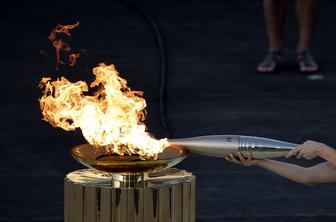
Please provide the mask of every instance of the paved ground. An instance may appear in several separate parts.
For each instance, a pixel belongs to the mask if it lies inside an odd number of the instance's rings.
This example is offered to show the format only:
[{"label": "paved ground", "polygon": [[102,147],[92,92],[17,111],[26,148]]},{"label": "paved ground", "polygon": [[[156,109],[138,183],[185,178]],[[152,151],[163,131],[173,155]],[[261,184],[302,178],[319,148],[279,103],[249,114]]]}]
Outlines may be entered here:
[{"label": "paved ground", "polygon": [[[312,76],[298,74],[295,59],[296,25],[291,12],[287,22],[285,42],[288,47],[286,53],[288,65],[280,73],[265,76],[255,73],[255,67],[265,52],[265,35],[260,1],[169,1],[161,2],[145,0],[136,2],[153,15],[162,30],[168,58],[167,101],[167,116],[171,137],[183,137],[208,134],[241,134],[261,136],[301,143],[308,139],[319,140],[336,147],[335,130],[336,119],[335,62],[335,15],[336,5],[334,1],[322,1],[318,30],[314,43],[313,51],[323,67],[322,71]],[[116,2],[101,1],[91,4],[73,0],[65,2],[37,2],[21,3],[13,1],[2,9],[0,20],[1,75],[0,114],[1,128],[0,153],[2,166],[0,170],[0,221],[63,221],[63,178],[66,173],[81,167],[70,156],[67,151],[70,146],[84,142],[80,132],[70,133],[51,127],[42,121],[37,101],[40,93],[36,86],[46,68],[45,61],[39,57],[39,50],[47,47],[48,43],[46,37],[53,26],[58,23],[80,20],[81,25],[74,37],[74,42],[89,52],[91,65],[103,61],[116,64],[123,76],[127,78],[132,88],[144,90],[149,105],[147,122],[150,129],[156,136],[163,136],[160,121],[157,96],[159,76],[159,62],[156,45],[150,28],[140,15]],[[215,222],[220,221],[329,221],[336,221],[336,185],[307,186],[294,183],[257,168],[244,168],[233,165],[223,160],[191,155],[179,166],[197,175],[197,221]],[[88,74],[73,73],[69,78],[75,80],[91,78]],[[292,162],[308,166],[322,160],[309,162],[290,160]]]}]

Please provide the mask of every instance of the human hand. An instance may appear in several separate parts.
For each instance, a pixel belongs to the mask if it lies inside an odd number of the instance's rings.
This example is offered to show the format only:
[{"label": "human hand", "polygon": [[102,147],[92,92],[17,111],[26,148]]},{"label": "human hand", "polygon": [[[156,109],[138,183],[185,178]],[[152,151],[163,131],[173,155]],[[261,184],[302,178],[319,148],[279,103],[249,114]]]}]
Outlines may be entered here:
[{"label": "human hand", "polygon": [[313,141],[309,141],[309,140],[304,143],[296,148],[292,150],[287,153],[286,158],[288,158],[292,156],[296,156],[298,160],[299,159],[303,158],[307,160],[311,160],[317,157],[318,156],[320,156],[324,149],[326,149],[330,147],[326,145],[325,144]]},{"label": "human hand", "polygon": [[252,158],[252,154],[250,151],[247,157],[247,159],[243,157],[242,153],[240,152],[238,152],[238,157],[234,156],[234,154],[232,153],[225,157],[225,158],[227,161],[235,163],[242,166],[254,166],[259,164],[259,162],[263,159],[254,159]]}]

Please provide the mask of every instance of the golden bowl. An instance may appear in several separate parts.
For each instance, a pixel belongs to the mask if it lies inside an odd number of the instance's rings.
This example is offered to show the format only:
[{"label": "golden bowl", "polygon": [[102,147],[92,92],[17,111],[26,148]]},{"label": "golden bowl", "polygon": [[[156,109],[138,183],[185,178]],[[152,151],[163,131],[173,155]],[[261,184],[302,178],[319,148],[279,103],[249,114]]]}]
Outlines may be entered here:
[{"label": "golden bowl", "polygon": [[102,148],[97,148],[89,144],[83,144],[78,146],[73,147],[70,151],[71,155],[79,162],[87,167],[106,172],[111,173],[121,174],[138,173],[151,173],[166,169],[171,167],[179,163],[187,157],[188,151],[182,147],[176,145],[172,145],[164,149],[163,152],[158,154],[158,159],[154,160],[142,160],[139,156],[135,155],[128,155],[120,156],[122,155],[108,153],[106,149]]}]

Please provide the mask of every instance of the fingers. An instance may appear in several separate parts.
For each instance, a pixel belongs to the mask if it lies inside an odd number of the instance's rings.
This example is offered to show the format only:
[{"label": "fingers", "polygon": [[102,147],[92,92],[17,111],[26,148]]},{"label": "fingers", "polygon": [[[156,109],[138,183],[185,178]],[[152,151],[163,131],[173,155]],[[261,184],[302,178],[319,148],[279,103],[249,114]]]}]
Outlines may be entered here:
[{"label": "fingers", "polygon": [[299,151],[302,150],[302,146],[300,144],[298,147],[294,149],[289,151],[286,156],[286,158],[293,157],[291,156],[296,156]]},{"label": "fingers", "polygon": [[243,156],[241,152],[238,152],[238,156],[240,160],[240,161],[244,163],[245,162],[245,158]]},{"label": "fingers", "polygon": [[224,158],[228,161],[233,162],[233,158],[235,157],[230,156],[233,154],[230,154],[228,155]]},{"label": "fingers", "polygon": [[241,153],[239,152],[237,153],[238,157],[237,157],[232,153],[225,157],[227,158],[224,158],[230,162],[237,163],[235,164],[247,166],[246,160],[245,159]]},{"label": "fingers", "polygon": [[301,159],[304,154],[304,149],[300,149],[296,155],[297,160],[298,159]]},{"label": "fingers", "polygon": [[240,165],[247,166],[251,166],[255,164],[255,160],[253,160],[252,154],[250,151],[247,155],[247,158],[245,158],[241,152],[238,152],[236,157],[233,153],[232,155],[232,153],[225,157],[225,159],[229,161]]},{"label": "fingers", "polygon": [[242,163],[238,160],[237,159],[232,153],[228,155],[228,157],[227,155],[225,159],[230,162],[232,162],[238,164],[238,165],[242,165]]},{"label": "fingers", "polygon": [[248,154],[247,160],[250,162],[252,161],[252,152],[250,150]]},{"label": "fingers", "polygon": [[300,145],[295,149],[292,150],[287,153],[286,158],[288,158],[292,156],[296,156],[297,159],[299,159],[303,158],[309,160],[311,160],[315,158],[316,157],[316,153],[314,149],[315,149],[317,143],[313,141],[306,141],[306,142],[301,145]]},{"label": "fingers", "polygon": [[247,166],[251,166],[252,164],[252,154],[250,153],[249,152],[248,157],[246,160],[245,158],[240,151],[239,153],[238,151],[238,156],[242,164],[242,165]]},{"label": "fingers", "polygon": [[285,158],[289,158],[296,155],[297,151],[295,148],[294,150],[290,150],[287,154]]},{"label": "fingers", "polygon": [[316,153],[312,152],[304,152],[302,156],[303,158],[307,160],[311,160],[317,157],[318,155]]},{"label": "fingers", "polygon": [[307,160],[311,160],[314,159],[315,155],[314,157],[313,155],[304,153],[302,157]]},{"label": "fingers", "polygon": [[309,160],[311,160],[320,155],[321,151],[327,145],[317,142],[308,140],[301,145],[300,145],[295,149],[292,150],[287,153],[286,158],[288,158],[292,156],[296,156],[297,159],[299,159],[303,158]]}]

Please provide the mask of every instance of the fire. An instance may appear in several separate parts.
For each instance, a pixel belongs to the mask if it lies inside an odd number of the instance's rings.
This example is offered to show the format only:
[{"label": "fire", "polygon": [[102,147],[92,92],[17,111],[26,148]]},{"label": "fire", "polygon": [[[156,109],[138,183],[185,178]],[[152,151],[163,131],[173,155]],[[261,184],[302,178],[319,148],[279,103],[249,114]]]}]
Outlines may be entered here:
[{"label": "fire", "polygon": [[[59,63],[60,64],[65,64],[65,62],[61,61],[60,57],[60,53],[61,51],[70,52],[71,50],[69,43],[65,42],[60,36],[60,35],[64,35],[68,37],[70,37],[70,31],[79,25],[79,22],[76,23],[71,25],[57,25],[51,32],[48,37],[50,41],[52,41],[54,47],[56,51],[56,70],[58,70]],[[79,56],[79,54],[75,54],[73,53],[69,55],[70,62],[70,66],[72,66],[75,64],[76,60]]]},{"label": "fire", "polygon": [[144,123],[146,102],[141,91],[132,91],[127,85],[127,81],[119,76],[119,74],[113,65],[100,64],[99,66],[94,68],[95,81],[90,84],[90,88],[98,87],[98,90],[92,95],[87,95],[89,88],[86,82],[80,81],[73,83],[62,77],[56,81],[52,81],[47,77],[42,79],[39,86],[44,89],[43,94],[39,101],[44,120],[48,122],[55,127],[59,127],[65,130],[70,131],[80,128],[86,140],[91,144],[98,147],[103,146],[107,148],[112,152],[122,155],[126,154],[130,155],[137,154],[146,159],[156,159],[158,153],[162,152],[164,148],[169,145],[167,139],[156,140],[146,131],[146,127]]}]

